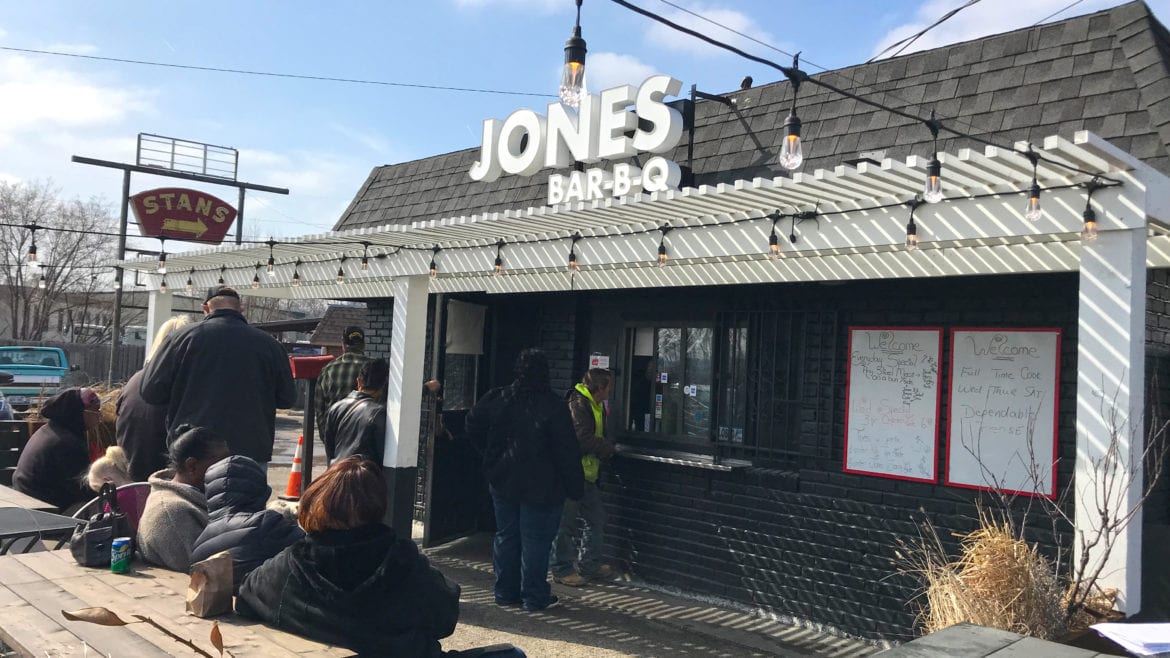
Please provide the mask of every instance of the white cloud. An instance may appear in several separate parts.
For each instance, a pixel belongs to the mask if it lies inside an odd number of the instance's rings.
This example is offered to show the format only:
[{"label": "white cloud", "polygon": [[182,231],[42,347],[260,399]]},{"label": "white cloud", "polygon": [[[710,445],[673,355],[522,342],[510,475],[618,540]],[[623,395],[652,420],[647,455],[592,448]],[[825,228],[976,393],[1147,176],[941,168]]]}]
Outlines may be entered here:
[{"label": "white cloud", "polygon": [[[241,149],[239,177],[244,180],[290,189],[288,196],[249,192],[245,216],[245,236],[260,238],[270,236],[283,237],[323,232],[331,229],[367,177],[372,167],[381,164],[330,151],[312,151],[304,150],[274,151],[258,149]],[[258,199],[256,204],[250,203],[253,198]]]},{"label": "white cloud", "polygon": [[81,55],[91,55],[97,53],[99,49],[96,45],[83,43],[54,43],[45,47],[44,50]]},{"label": "white cloud", "polygon": [[28,135],[36,131],[44,132],[93,127],[117,122],[131,114],[148,111],[153,94],[145,90],[133,88],[122,88],[85,78],[67,70],[44,66],[30,58],[22,56],[0,56],[0,97],[6,100],[0,104],[0,146],[12,139],[18,134]]},{"label": "white cloud", "polygon": [[[1016,0],[985,0],[963,10],[915,41],[904,53],[916,52],[1013,30],[1029,26],[1068,6],[1067,0],[1029,0],[1023,3]],[[876,55],[892,44],[923,30],[960,4],[954,0],[926,0],[918,9],[913,20],[893,28],[880,38],[872,52]],[[1106,8],[1117,4],[1117,0],[1087,0],[1077,5],[1074,10],[1062,13],[1049,20],[1056,21]]]},{"label": "white cloud", "polygon": [[[714,24],[719,24],[762,42],[783,47],[773,43],[773,37],[755,23],[751,17],[737,10],[695,5],[688,8],[703,18],[676,10],[663,15],[671,21],[717,40],[748,51],[758,51],[762,46]],[[704,56],[731,53],[711,45],[693,36],[685,34],[655,21],[647,30],[647,40],[661,48]]]},{"label": "white cloud", "polygon": [[353,142],[384,157],[388,156],[391,151],[389,143],[383,136],[375,132],[365,131],[333,121],[328,127],[333,131]]},{"label": "white cloud", "polygon": [[608,52],[588,53],[586,63],[586,80],[589,91],[593,93],[624,84],[629,84],[636,87],[648,77],[657,73],[654,67],[644,63],[630,55]]}]

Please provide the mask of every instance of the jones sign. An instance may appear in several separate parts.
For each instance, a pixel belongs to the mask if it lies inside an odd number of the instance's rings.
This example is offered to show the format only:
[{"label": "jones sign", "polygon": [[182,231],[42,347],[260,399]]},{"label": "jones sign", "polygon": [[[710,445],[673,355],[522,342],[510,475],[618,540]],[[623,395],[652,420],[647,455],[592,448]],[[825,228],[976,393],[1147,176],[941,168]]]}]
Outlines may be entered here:
[{"label": "jones sign", "polygon": [[[488,119],[483,122],[483,138],[479,160],[468,171],[473,180],[491,182],[506,174],[531,176],[544,167],[565,168],[576,162],[590,163],[631,157],[640,152],[667,153],[678,145],[683,131],[683,115],[662,100],[667,96],[677,96],[683,85],[680,81],[664,74],[648,77],[638,88],[625,85],[584,96],[576,112],[559,103],[548,104],[546,116],[529,109],[516,110],[504,120]],[[660,156],[647,159],[641,168],[627,164],[616,164],[611,173],[597,168],[564,175],[550,174],[548,200],[550,205],[573,201],[591,200],[608,195],[619,196],[640,191],[660,191],[676,187],[682,177],[678,165]]]}]

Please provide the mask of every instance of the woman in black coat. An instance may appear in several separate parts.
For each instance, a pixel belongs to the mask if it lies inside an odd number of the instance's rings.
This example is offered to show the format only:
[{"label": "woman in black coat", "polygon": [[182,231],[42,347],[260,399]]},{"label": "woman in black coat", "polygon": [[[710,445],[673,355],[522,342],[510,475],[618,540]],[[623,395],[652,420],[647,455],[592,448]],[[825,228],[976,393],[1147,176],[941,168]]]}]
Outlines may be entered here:
[{"label": "woman in black coat", "polygon": [[99,425],[101,402],[97,394],[89,388],[68,388],[45,401],[39,412],[48,422],[33,434],[20,456],[13,478],[13,488],[22,493],[52,504],[60,511],[67,511],[93,497],[83,480],[90,463],[86,433]]},{"label": "woman in black coat", "polygon": [[381,467],[357,455],[337,462],[316,479],[301,498],[297,519],[308,535],[250,573],[242,584],[236,603],[238,614],[258,619],[286,631],[368,655],[408,658],[433,658],[442,654],[439,639],[453,633],[459,614],[459,587],[433,568],[409,538],[398,538],[392,528],[381,523],[386,511],[386,486]]},{"label": "woman in black coat", "polygon": [[246,575],[268,559],[304,537],[304,532],[277,511],[264,509],[272,491],[267,482],[266,474],[255,461],[245,456],[233,456],[213,464],[205,473],[205,491],[207,499],[209,522],[194,544],[191,558],[192,564],[225,550],[231,551],[233,566],[233,587],[237,592]]}]

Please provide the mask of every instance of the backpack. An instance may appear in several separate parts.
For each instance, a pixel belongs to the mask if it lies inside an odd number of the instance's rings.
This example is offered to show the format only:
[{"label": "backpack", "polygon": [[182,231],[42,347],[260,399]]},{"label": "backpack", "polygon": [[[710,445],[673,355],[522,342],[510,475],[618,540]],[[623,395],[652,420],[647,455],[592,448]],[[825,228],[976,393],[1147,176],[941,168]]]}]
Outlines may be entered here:
[{"label": "backpack", "polygon": [[109,567],[111,562],[111,544],[114,539],[122,537],[134,537],[129,520],[118,504],[115,485],[108,482],[103,484],[99,496],[98,511],[75,530],[70,540],[70,550],[78,565],[89,567]]}]

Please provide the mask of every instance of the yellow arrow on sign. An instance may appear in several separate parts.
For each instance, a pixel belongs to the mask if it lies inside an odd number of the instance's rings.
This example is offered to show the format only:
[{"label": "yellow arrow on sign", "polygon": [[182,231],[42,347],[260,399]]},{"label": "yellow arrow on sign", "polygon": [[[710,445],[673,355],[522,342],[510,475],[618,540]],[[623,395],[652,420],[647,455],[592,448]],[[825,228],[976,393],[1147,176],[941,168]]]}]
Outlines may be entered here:
[{"label": "yellow arrow on sign", "polygon": [[200,219],[193,221],[181,220],[168,218],[163,220],[162,230],[169,231],[192,234],[197,238],[202,236],[207,230],[206,224]]}]

